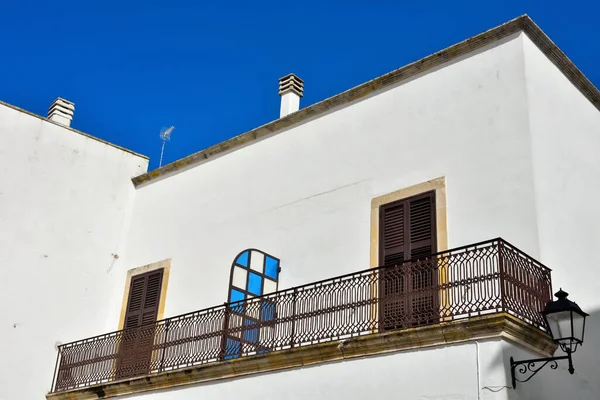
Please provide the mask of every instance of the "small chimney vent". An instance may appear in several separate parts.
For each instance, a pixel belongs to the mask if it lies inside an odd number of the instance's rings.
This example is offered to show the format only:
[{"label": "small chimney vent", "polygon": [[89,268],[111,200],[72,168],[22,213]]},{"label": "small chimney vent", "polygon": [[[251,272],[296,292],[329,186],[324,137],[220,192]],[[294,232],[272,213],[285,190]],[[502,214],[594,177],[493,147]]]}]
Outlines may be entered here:
[{"label": "small chimney vent", "polygon": [[49,109],[48,114],[48,119],[52,121],[56,122],[62,125],[69,127],[73,118],[75,108],[74,103],[67,100],[61,98],[57,98],[52,104]]},{"label": "small chimney vent", "polygon": [[304,81],[294,74],[292,73],[279,79],[279,95],[281,96],[280,119],[299,110],[300,102],[300,98],[303,97]]}]

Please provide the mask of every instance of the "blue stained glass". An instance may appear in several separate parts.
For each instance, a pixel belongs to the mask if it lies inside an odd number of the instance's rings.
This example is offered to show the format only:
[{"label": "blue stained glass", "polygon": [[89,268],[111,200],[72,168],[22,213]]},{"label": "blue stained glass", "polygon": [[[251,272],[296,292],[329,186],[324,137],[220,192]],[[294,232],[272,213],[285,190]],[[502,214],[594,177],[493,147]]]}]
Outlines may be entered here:
[{"label": "blue stained glass", "polygon": [[262,308],[260,317],[261,321],[271,321],[275,319],[275,305],[272,303],[265,301],[264,303],[263,301],[261,308]]},{"label": "blue stained glass", "polygon": [[235,289],[231,289],[230,298],[229,302],[234,302],[238,301],[246,299],[245,298],[245,294]]},{"label": "blue stained glass", "polygon": [[263,278],[261,276],[254,273],[253,272],[249,272],[248,286],[247,290],[251,293],[258,296],[262,295],[262,282]]},{"label": "blue stained glass", "polygon": [[278,275],[279,271],[279,261],[271,257],[267,256],[265,258],[265,275],[276,280],[277,280]]},{"label": "blue stained glass", "polygon": [[[230,300],[231,303],[245,299],[245,294],[235,289],[231,289]],[[244,306],[245,306],[244,302],[240,302],[240,303],[235,304],[231,307],[234,312],[240,313],[244,313]]]},{"label": "blue stained glass", "polygon": [[236,263],[242,266],[247,267],[248,267],[248,260],[249,252],[247,251],[245,251],[237,258]]},{"label": "blue stained glass", "polygon": [[[252,328],[250,329],[244,330],[243,336],[244,340],[255,343],[258,342],[258,328]],[[251,320],[245,320],[245,326],[248,327],[256,326],[256,322],[255,322]]]},{"label": "blue stained glass", "polygon": [[229,359],[236,358],[239,356],[240,348],[241,350],[241,345],[239,341],[235,339],[227,338],[225,352],[225,359]]}]

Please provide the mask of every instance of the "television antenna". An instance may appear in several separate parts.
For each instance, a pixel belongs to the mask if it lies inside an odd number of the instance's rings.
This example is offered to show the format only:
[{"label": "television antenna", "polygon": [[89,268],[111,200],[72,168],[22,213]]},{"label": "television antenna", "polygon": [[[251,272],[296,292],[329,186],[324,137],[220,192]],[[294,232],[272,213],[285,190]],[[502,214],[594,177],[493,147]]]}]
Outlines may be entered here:
[{"label": "television antenna", "polygon": [[162,165],[163,157],[165,145],[167,141],[170,141],[170,137],[173,130],[175,129],[173,125],[168,128],[162,128],[160,132],[160,136],[162,143],[160,158],[159,163],[159,169]]}]

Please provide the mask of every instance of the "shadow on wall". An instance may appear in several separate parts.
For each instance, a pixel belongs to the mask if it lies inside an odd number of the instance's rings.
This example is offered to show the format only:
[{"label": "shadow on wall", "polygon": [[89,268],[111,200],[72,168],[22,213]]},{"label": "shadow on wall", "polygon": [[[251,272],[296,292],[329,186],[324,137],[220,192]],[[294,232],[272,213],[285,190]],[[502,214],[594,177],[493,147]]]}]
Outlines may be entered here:
[{"label": "shadow on wall", "polygon": [[[595,400],[600,399],[600,309],[594,310],[584,310],[591,315],[586,319],[586,326],[583,346],[579,347],[573,355],[574,374],[570,375],[568,371],[568,362],[564,360],[558,361],[558,368],[554,370],[550,368],[550,364],[546,365],[540,372],[529,381],[524,383],[517,382],[517,390],[509,389],[509,399],[551,400],[574,399],[586,399]],[[507,381],[510,386],[510,364],[509,360],[511,356],[516,360],[540,357],[524,350],[517,349],[513,346],[508,346],[503,350],[504,367],[507,374]],[[565,355],[560,348],[555,351],[555,356]]]}]

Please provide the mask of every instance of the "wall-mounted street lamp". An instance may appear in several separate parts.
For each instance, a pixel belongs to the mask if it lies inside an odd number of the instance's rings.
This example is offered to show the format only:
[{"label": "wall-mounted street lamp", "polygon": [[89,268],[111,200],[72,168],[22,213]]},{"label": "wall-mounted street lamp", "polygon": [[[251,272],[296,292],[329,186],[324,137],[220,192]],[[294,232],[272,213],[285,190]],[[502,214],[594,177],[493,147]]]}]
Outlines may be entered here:
[{"label": "wall-mounted street lamp", "polygon": [[[567,355],[565,356],[533,359],[518,361],[514,361],[512,357],[510,358],[512,383],[514,389],[516,386],[516,382],[526,382],[532,378],[540,370],[550,362],[550,369],[557,369],[558,365],[557,360],[568,360],[570,374],[574,373],[571,354],[575,352],[578,345],[583,344],[585,325],[585,320],[588,315],[574,302],[567,299],[568,294],[560,289],[555,295],[558,300],[548,302],[542,313],[546,320],[553,339]],[[516,378],[515,372],[521,375],[526,375],[528,371],[532,373],[527,378],[522,380]]]}]

